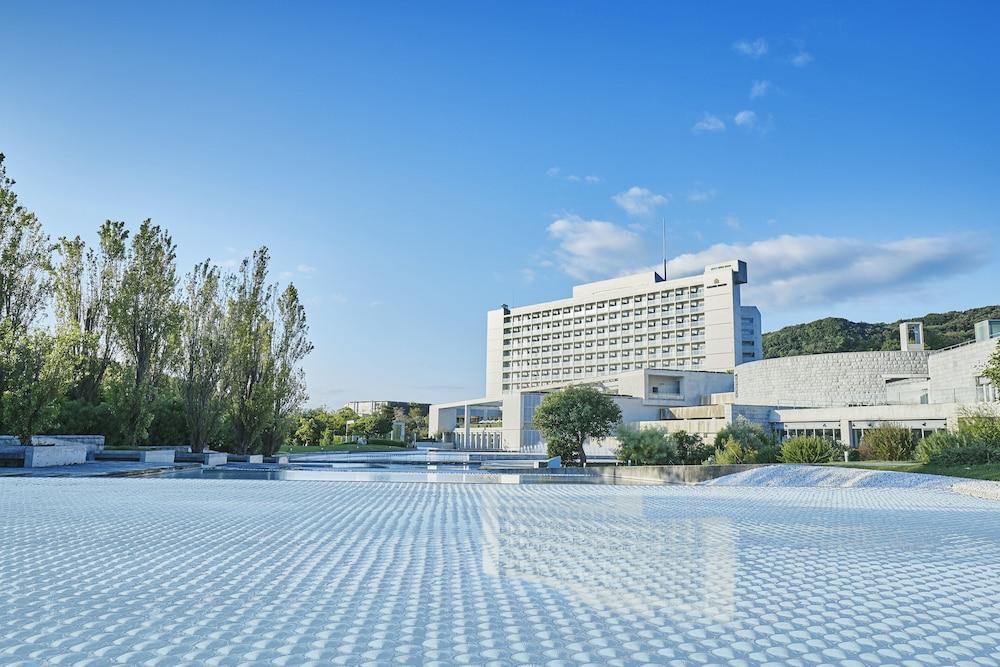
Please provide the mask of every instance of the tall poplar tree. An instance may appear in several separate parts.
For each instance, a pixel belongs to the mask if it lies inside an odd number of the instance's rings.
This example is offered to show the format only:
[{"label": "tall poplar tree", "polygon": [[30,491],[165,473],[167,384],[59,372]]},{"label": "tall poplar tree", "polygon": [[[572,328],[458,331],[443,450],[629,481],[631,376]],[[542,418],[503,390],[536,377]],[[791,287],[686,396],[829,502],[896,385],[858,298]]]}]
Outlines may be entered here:
[{"label": "tall poplar tree", "polygon": [[307,398],[304,372],[300,364],[314,347],[308,338],[308,328],[304,306],[300,302],[297,289],[290,283],[277,300],[271,352],[273,371],[271,375],[270,400],[270,413],[268,421],[261,435],[261,451],[267,456],[273,455],[290,435],[293,426],[292,415]]},{"label": "tall poplar tree", "polygon": [[15,181],[7,176],[4,155],[0,153],[0,415],[5,414],[2,403],[4,393],[12,389],[12,369],[10,365],[14,359],[17,348],[22,345],[46,307],[51,289],[51,255],[54,248],[34,213],[21,206],[13,189]]},{"label": "tall poplar tree", "polygon": [[193,451],[202,453],[218,428],[225,406],[222,393],[222,382],[228,348],[225,326],[225,297],[219,269],[207,260],[198,264],[188,276],[184,288],[183,298],[184,322],[180,334],[181,357],[181,381],[189,443]]},{"label": "tall poplar tree", "polygon": [[156,388],[170,362],[181,318],[179,306],[175,299],[177,285],[175,245],[167,232],[147,219],[143,222],[126,252],[120,288],[110,304],[110,322],[123,357],[122,374],[117,384],[114,400],[121,424],[122,438],[125,445],[134,446],[145,437],[152,418],[150,406]]},{"label": "tall poplar tree", "polygon": [[128,236],[124,223],[108,220],[100,227],[98,249],[87,249],[80,237],[60,239],[57,249],[60,260],[54,270],[55,314],[60,335],[68,339],[69,345],[68,353],[74,368],[74,381],[68,392],[71,398],[92,403],[99,402],[102,383],[114,357],[116,337],[110,322],[110,308],[121,283]]},{"label": "tall poplar tree", "polygon": [[261,247],[242,263],[234,281],[226,319],[226,333],[228,344],[228,356],[226,374],[228,414],[234,432],[236,449],[243,454],[260,447],[260,439],[271,415],[274,364],[271,352],[274,329],[270,314],[275,288],[267,282],[270,254],[266,247]]}]

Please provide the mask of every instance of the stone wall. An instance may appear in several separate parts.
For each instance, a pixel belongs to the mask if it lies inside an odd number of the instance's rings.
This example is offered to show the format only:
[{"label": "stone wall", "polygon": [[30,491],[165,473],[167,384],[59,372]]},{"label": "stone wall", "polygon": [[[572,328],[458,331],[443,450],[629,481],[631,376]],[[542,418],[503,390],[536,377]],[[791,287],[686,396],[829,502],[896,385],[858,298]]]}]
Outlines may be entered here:
[{"label": "stone wall", "polygon": [[885,380],[892,377],[925,376],[928,372],[928,352],[875,351],[808,355],[769,359],[738,365],[735,370],[736,403],[744,405],[794,406],[868,405],[886,402]]},{"label": "stone wall", "polygon": [[[36,445],[79,444],[85,445],[87,449],[87,458],[92,460],[97,452],[103,451],[105,443],[105,437],[102,435],[36,435],[32,437],[32,443]],[[0,446],[19,446],[20,442],[17,436],[7,435],[0,435]]]},{"label": "stone wall", "polygon": [[931,403],[970,403],[982,400],[982,390],[977,388],[978,380],[989,358],[997,348],[997,338],[968,344],[948,350],[931,353],[928,359],[928,367],[930,375],[929,398]]}]

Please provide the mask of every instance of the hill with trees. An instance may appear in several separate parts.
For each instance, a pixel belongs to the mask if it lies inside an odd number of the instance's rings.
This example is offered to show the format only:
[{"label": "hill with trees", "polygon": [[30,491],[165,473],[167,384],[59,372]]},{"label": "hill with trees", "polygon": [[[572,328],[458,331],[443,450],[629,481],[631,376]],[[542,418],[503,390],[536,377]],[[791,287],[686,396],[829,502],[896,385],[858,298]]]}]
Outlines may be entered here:
[{"label": "hill with trees", "polygon": [[929,349],[939,349],[974,339],[974,324],[985,319],[1000,319],[1000,304],[961,311],[928,314],[887,323],[854,322],[843,318],[824,318],[807,323],[788,326],[781,329],[763,334],[763,351],[766,358],[811,354],[858,351],[899,350],[899,323],[906,321],[918,321],[924,323],[925,347]]}]

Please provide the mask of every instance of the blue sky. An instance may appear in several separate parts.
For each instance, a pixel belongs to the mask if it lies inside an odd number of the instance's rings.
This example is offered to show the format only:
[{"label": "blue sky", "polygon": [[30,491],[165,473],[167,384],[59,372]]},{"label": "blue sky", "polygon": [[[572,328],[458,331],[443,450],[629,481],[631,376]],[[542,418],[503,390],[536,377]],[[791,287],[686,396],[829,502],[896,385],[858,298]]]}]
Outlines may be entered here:
[{"label": "blue sky", "polygon": [[272,248],[276,281],[295,280],[306,300],[316,349],[307,366],[312,403],[337,406],[351,399],[451,400],[483,393],[485,310],[567,296],[573,284],[653,265],[660,257],[660,217],[667,218],[672,271],[681,272],[719,256],[748,258],[751,284],[744,297],[761,305],[766,330],[827,315],[881,321],[1000,302],[997,232],[1000,228],[1000,64],[993,39],[1000,9],[996,3],[731,3],[367,3],[239,3],[5,4],[0,30],[4,53],[0,145],[23,202],[37,212],[53,235],[92,235],[106,217],[137,223],[147,216],[173,231],[184,271],[205,256],[230,265],[262,243]]}]

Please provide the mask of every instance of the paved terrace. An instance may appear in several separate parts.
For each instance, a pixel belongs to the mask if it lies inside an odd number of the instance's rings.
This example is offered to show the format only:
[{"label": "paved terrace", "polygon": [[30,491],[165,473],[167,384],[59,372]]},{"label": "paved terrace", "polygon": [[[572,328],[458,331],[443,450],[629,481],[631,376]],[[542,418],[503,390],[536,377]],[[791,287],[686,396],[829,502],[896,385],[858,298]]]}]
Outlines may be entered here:
[{"label": "paved terrace", "polygon": [[0,478],[0,664],[417,664],[829,664],[1000,665],[1000,503],[937,489],[565,486],[531,486],[150,479]]}]

